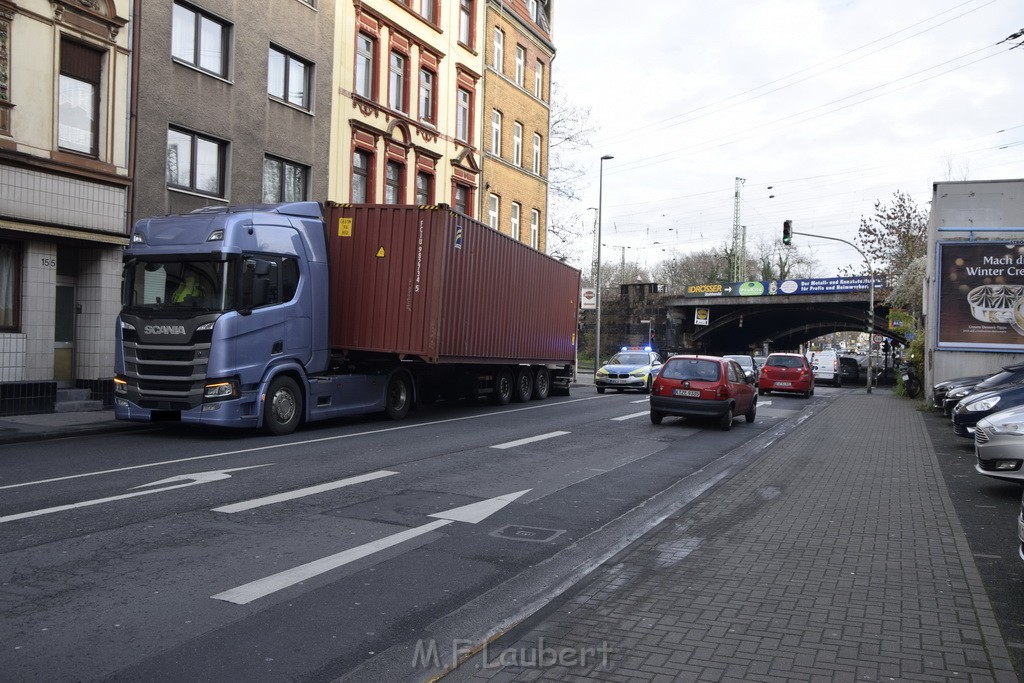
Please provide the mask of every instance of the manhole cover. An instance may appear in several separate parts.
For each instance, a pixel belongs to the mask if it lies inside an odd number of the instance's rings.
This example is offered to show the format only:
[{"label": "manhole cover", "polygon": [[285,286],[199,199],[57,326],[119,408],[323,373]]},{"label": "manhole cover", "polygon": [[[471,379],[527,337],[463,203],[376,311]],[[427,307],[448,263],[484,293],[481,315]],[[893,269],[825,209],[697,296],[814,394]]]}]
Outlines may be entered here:
[{"label": "manhole cover", "polygon": [[509,525],[493,531],[490,535],[498,537],[516,540],[536,542],[546,542],[555,538],[565,532],[565,530],[550,529],[515,525]]}]

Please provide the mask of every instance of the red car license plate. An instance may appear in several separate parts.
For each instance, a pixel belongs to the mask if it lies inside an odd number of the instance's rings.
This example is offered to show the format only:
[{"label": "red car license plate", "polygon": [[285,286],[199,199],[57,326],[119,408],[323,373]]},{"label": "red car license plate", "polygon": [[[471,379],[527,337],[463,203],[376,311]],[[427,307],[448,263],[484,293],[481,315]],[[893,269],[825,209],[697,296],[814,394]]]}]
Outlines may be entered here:
[{"label": "red car license plate", "polygon": [[675,389],[673,393],[675,396],[690,397],[700,397],[700,390],[684,389]]},{"label": "red car license plate", "polygon": [[792,383],[788,381],[776,381],[774,386],[781,387],[788,387],[792,386]]}]

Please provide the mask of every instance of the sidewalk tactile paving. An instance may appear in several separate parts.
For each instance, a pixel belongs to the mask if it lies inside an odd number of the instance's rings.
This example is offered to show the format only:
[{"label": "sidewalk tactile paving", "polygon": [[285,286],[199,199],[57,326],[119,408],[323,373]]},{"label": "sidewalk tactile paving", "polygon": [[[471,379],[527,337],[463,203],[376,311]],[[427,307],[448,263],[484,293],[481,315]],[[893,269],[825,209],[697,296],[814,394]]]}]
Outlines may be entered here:
[{"label": "sidewalk tactile paving", "polygon": [[670,519],[595,574],[578,592],[548,612],[513,645],[494,644],[459,667],[460,681],[710,681],[1017,680],[915,403],[884,393],[843,395],[769,450],[751,466]]}]

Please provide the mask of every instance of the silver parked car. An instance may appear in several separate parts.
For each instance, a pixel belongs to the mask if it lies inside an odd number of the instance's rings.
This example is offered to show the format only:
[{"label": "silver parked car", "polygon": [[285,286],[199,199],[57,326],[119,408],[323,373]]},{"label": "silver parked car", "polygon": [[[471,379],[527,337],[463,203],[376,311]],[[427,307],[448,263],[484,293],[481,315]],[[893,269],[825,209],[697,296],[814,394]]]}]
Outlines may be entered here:
[{"label": "silver parked car", "polygon": [[974,432],[975,452],[977,460],[975,468],[978,473],[991,477],[1020,483],[1024,483],[1024,472],[1021,467],[1024,463],[1024,406],[1018,406],[986,416],[978,421]]}]

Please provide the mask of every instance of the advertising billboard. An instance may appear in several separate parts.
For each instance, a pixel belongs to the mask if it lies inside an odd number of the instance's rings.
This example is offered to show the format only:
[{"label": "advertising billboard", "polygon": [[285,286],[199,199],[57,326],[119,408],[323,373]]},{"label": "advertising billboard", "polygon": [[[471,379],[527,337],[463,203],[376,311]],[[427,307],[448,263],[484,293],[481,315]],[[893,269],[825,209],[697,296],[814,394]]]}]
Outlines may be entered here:
[{"label": "advertising billboard", "polygon": [[976,241],[972,242],[937,242],[936,276],[938,288],[938,315],[936,349],[967,351],[1024,351],[1024,242],[998,241]]}]

